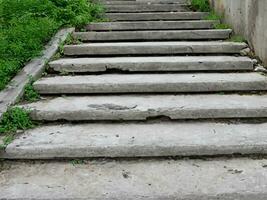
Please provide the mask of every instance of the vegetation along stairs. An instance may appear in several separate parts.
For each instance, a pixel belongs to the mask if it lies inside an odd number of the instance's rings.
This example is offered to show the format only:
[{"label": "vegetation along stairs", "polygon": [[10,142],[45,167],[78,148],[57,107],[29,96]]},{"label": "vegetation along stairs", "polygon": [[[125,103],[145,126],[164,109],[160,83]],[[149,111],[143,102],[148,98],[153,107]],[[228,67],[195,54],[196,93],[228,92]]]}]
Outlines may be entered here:
[{"label": "vegetation along stairs", "polygon": [[[25,132],[8,145],[1,157],[6,159],[39,160],[48,160],[44,162],[28,163],[11,167],[9,174],[2,174],[0,178],[5,178],[5,184],[0,187],[1,198],[14,199],[146,199],[234,200],[267,199],[267,161],[258,156],[267,154],[267,124],[265,120],[267,116],[267,77],[254,71],[255,60],[242,55],[249,45],[228,40],[232,33],[230,29],[214,29],[219,20],[205,20],[208,13],[191,11],[186,0],[102,0],[106,7],[108,21],[89,24],[86,28],[87,32],[75,32],[72,36],[82,42],[64,46],[64,57],[49,63],[51,73],[35,82],[33,87],[43,96],[42,100],[32,103],[24,103],[19,106],[28,109],[33,120],[44,122],[41,126]],[[74,168],[66,159],[75,159],[77,163],[84,163]]]}]

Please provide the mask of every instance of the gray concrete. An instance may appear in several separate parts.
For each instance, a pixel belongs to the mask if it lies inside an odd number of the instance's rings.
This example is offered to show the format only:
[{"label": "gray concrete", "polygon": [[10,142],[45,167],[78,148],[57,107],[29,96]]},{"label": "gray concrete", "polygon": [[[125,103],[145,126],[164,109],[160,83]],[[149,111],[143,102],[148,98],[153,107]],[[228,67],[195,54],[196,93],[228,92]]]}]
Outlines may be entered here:
[{"label": "gray concrete", "polygon": [[85,161],[85,163],[80,165],[74,165],[70,162],[51,162],[45,163],[39,162],[31,163],[13,162],[3,165],[6,169],[0,172],[0,193],[1,199],[14,200],[29,199],[42,200],[48,199],[53,200],[73,199],[102,200],[215,200],[267,200],[267,169],[266,171],[267,160],[245,159],[216,159],[207,161],[201,160],[145,160],[123,161]]},{"label": "gray concrete", "polygon": [[151,117],[166,116],[172,119],[199,119],[203,118],[207,119],[222,118],[263,118],[267,117],[267,95],[229,95],[215,94],[213,95],[130,95],[104,96],[60,97],[52,99],[43,100],[38,102],[22,105],[22,107],[31,110],[31,117],[35,120],[44,120],[48,121],[63,120],[79,121],[86,120],[145,120]]},{"label": "gray concrete", "polygon": [[196,21],[146,21],[126,22],[110,22],[92,23],[87,26],[86,29],[90,31],[102,31],[121,30],[151,30],[173,30],[194,29],[209,29],[213,28],[214,24],[218,23],[218,21],[216,20],[198,20]]},{"label": "gray concrete", "polygon": [[215,10],[219,13],[224,14],[224,21],[232,25],[236,33],[244,36],[248,41],[250,45],[254,50],[257,56],[259,56],[267,67],[267,25],[266,21],[267,17],[267,0],[210,0]]},{"label": "gray concrete", "polygon": [[159,12],[155,13],[106,13],[105,16],[112,21],[140,21],[151,20],[149,21],[158,20],[200,20],[204,18],[204,17],[208,15],[208,13],[202,12]]},{"label": "gray concrete", "polygon": [[189,6],[190,2],[187,0],[142,0],[134,1],[130,0],[124,1],[109,1],[111,0],[107,1],[102,1],[104,0],[100,1],[102,4],[107,5],[130,5],[147,4],[188,4]]},{"label": "gray concrete", "polygon": [[147,40],[145,41],[158,40],[195,40],[224,39],[228,39],[231,33],[231,29],[227,29],[225,30],[184,30],[162,31],[125,31],[103,32],[76,32],[73,34],[75,38],[77,38],[82,41],[140,41]]},{"label": "gray concrete", "polygon": [[181,57],[175,56],[167,57],[131,57],[131,60],[127,57],[120,57],[98,58],[65,58],[53,61],[49,63],[50,68],[56,71],[61,72],[103,72],[114,69],[125,71],[137,72],[140,71],[166,71],[164,72],[173,71],[216,71],[229,70],[233,71],[248,70],[253,70],[253,62],[250,58],[246,57],[224,56],[185,56],[187,57],[179,56]]},{"label": "gray concrete", "polygon": [[150,12],[182,12],[189,11],[189,9],[187,5],[177,4],[163,4],[165,5],[159,4],[137,4],[135,5],[106,5],[104,6],[106,10],[107,13],[124,13],[128,12],[131,13]]},{"label": "gray concrete", "polygon": [[43,126],[27,131],[12,142],[6,149],[4,154],[0,155],[1,158],[16,159],[43,159],[66,158],[121,157],[135,157],[176,156],[231,155],[235,153],[242,154],[267,154],[267,124],[238,124],[220,123],[192,122],[190,123],[173,123],[131,124],[122,123],[114,124],[107,124],[99,123],[95,124],[73,125],[65,125]]},{"label": "gray concrete", "polygon": [[42,74],[44,72],[47,61],[52,58],[55,53],[56,53],[61,42],[65,40],[68,35],[69,34],[73,32],[74,30],[73,28],[69,28],[67,29],[63,29],[58,32],[45,47],[45,50],[42,51],[41,56],[38,57],[31,60],[10,82],[5,89],[0,92],[0,120],[2,117],[3,113],[7,111],[8,107],[16,103],[24,94],[24,89],[26,85],[30,82],[30,77],[34,79],[35,79],[39,78]]},{"label": "gray concrete", "polygon": [[207,41],[203,42],[138,42],[104,43],[93,43],[74,45],[64,45],[64,54],[69,56],[74,55],[146,55],[159,54],[164,55],[187,54],[203,53],[212,54],[218,54],[222,53],[231,54],[238,54],[243,49],[247,47],[246,43],[223,42],[219,41]]},{"label": "gray concrete", "polygon": [[267,77],[258,73],[189,73],[184,74],[130,74],[132,75],[119,74],[76,76],[60,76],[43,78],[34,83],[34,88],[41,94],[72,94],[109,93],[150,93],[173,92],[209,92],[232,91],[262,91],[267,90]]}]

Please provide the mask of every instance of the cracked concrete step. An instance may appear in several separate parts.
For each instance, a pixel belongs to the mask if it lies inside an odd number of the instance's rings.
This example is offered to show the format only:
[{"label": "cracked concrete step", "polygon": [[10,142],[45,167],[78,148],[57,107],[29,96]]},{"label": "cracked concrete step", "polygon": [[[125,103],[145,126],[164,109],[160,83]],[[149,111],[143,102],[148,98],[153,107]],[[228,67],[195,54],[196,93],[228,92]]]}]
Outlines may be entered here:
[{"label": "cracked concrete step", "polygon": [[130,0],[124,1],[112,1],[108,0],[110,1],[100,1],[102,4],[107,5],[130,5],[147,4],[185,4],[190,5],[190,2],[187,0],[142,0],[134,1]]},{"label": "cracked concrete step", "polygon": [[234,200],[267,200],[267,169],[266,171],[267,159],[261,159],[238,158],[234,159],[218,158],[211,160],[206,160],[190,159],[184,160],[162,159],[155,160],[155,159],[120,161],[113,160],[91,161],[81,161],[82,164],[76,164],[72,162],[8,162],[3,165],[3,169],[0,174],[0,197],[7,200],[19,200],[23,199],[28,200],[32,199],[39,200],[47,199],[54,200],[66,199],[115,200],[163,200]]},{"label": "cracked concrete step", "polygon": [[132,30],[130,31],[137,30],[171,30],[196,29],[212,29],[217,22],[219,21],[215,20],[196,20],[194,21],[147,21],[125,22],[102,22],[92,23],[86,26],[87,31],[114,31],[118,30],[123,31]]},{"label": "cracked concrete step", "polygon": [[182,12],[189,11],[189,9],[188,5],[178,4],[144,4],[126,5],[112,5],[108,4],[110,5],[105,5],[104,8],[106,9],[106,13],[127,13],[125,12],[133,13],[152,12]]},{"label": "cracked concrete step", "polygon": [[137,72],[162,71],[166,72],[181,71],[224,71],[229,70],[234,71],[249,70],[253,71],[253,62],[250,58],[246,57],[224,56],[188,56],[184,57],[172,56],[167,56],[165,57],[120,57],[98,58],[66,58],[53,61],[49,63],[50,68],[56,71],[61,72],[74,72],[78,73],[91,72],[104,72],[115,69],[123,71]]},{"label": "cracked concrete step", "polygon": [[207,15],[208,17],[208,13],[204,12],[158,12],[154,13],[106,13],[105,16],[112,21],[145,21],[164,20],[199,20],[204,19]]},{"label": "cracked concrete step", "polygon": [[141,41],[147,40],[145,41],[158,40],[205,40],[210,39],[208,40],[214,39],[212,40],[219,39],[228,39],[232,31],[231,29],[225,29],[223,30],[182,30],[160,31],[124,31],[102,32],[77,32],[73,33],[73,36],[78,39],[82,41],[138,41],[143,40]]},{"label": "cracked concrete step", "polygon": [[233,95],[235,94],[227,95],[217,94],[209,95],[133,95],[87,96],[61,97],[39,101],[37,102],[21,105],[24,109],[29,109],[32,119],[37,120],[53,121],[60,120],[79,121],[88,120],[144,120],[151,118],[162,116],[168,117],[171,119],[204,119],[227,118],[263,118],[267,117],[267,95]]},{"label": "cracked concrete step", "polygon": [[209,92],[232,91],[262,91],[267,90],[267,77],[258,73],[192,73],[188,74],[133,74],[129,75],[121,74],[74,76],[61,76],[42,78],[34,83],[34,88],[41,94],[89,94],[120,93],[150,93],[173,92]]},{"label": "cracked concrete step", "polygon": [[74,45],[64,45],[64,54],[69,56],[88,55],[154,55],[165,55],[188,54],[196,54],[200,53],[207,54],[238,54],[247,47],[247,43],[241,43],[218,41],[192,42],[177,42],[128,42],[106,43],[89,43]]},{"label": "cracked concrete step", "polygon": [[244,155],[263,154],[267,154],[267,123],[259,124],[240,124],[201,122],[173,123],[166,122],[162,123],[154,123],[150,124],[142,123],[124,123],[112,124],[106,123],[71,125],[55,125],[38,127],[32,130],[28,130],[17,138],[10,144],[7,147],[4,154],[0,157],[7,159],[40,159],[71,158],[94,158],[103,157],[107,158],[124,157],[141,157],[184,156],[210,156],[240,154]]}]

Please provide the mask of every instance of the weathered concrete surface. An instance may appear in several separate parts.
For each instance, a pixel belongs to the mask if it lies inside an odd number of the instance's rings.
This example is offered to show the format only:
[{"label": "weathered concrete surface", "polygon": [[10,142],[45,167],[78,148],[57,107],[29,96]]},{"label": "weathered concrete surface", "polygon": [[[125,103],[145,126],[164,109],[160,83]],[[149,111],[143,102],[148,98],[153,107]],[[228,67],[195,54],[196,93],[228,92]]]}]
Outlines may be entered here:
[{"label": "weathered concrete surface", "polygon": [[16,200],[24,199],[27,200],[31,199],[42,200],[46,199],[55,200],[71,199],[106,200],[194,200],[266,200],[267,196],[267,169],[266,171],[267,160],[243,159],[215,159],[211,161],[195,160],[169,160],[146,160],[124,161],[88,161],[80,165],[74,165],[69,162],[29,163],[13,162],[10,167],[7,163],[4,167],[9,168],[0,172],[0,193],[1,199]]},{"label": "weathered concrete surface", "polygon": [[208,14],[209,13],[201,12],[159,12],[155,13],[106,13],[105,16],[109,19],[113,21],[138,21],[151,20],[149,21],[158,20],[200,20],[207,16]]},{"label": "weathered concrete surface", "polygon": [[228,39],[232,31],[231,29],[227,29],[225,30],[189,30],[157,31],[124,31],[102,32],[76,32],[72,35],[76,38],[77,38],[82,41],[130,41],[157,40],[195,40],[224,39]]},{"label": "weathered concrete surface", "polygon": [[46,62],[56,53],[61,42],[65,40],[68,35],[74,31],[74,28],[69,28],[67,29],[63,29],[58,32],[45,47],[45,49],[41,54],[41,56],[31,60],[10,82],[10,83],[4,90],[0,92],[0,120],[3,114],[3,113],[7,111],[8,107],[15,103],[23,96],[25,87],[30,81],[30,77],[34,79],[35,79],[39,78],[45,69]]},{"label": "weathered concrete surface", "polygon": [[182,12],[189,11],[188,5],[176,4],[163,4],[165,5],[159,4],[138,4],[134,5],[106,5],[104,6],[106,10],[107,13],[127,13],[127,12],[131,13],[150,12]]},{"label": "weathered concrete surface", "polygon": [[101,123],[94,124],[74,125],[59,125],[38,127],[32,130],[27,131],[16,139],[6,148],[5,153],[0,157],[11,159],[43,159],[66,158],[81,158],[104,157],[133,157],[178,156],[222,155],[243,154],[267,154],[267,124],[241,124],[194,122],[186,123],[166,123],[156,123],[150,124],[142,123],[138,124],[132,123],[105,124]]},{"label": "weathered concrete surface", "polygon": [[255,51],[257,56],[259,56],[267,67],[267,25],[266,21],[267,17],[267,0],[210,0],[212,4],[216,11],[224,15],[226,22],[232,25],[236,33],[245,36],[249,43]]},{"label": "weathered concrete surface", "polygon": [[172,119],[194,119],[235,118],[263,118],[267,117],[267,95],[219,95],[126,95],[104,96],[60,97],[23,105],[21,106],[31,111],[31,117],[35,120],[44,120],[48,121],[63,120],[77,121],[88,120],[144,120],[155,117],[166,116]]},{"label": "weathered concrete surface", "polygon": [[248,46],[246,43],[225,42],[217,41],[193,42],[178,42],[172,41],[174,42],[128,42],[106,43],[93,43],[74,45],[64,45],[64,54],[69,56],[74,55],[146,55],[159,54],[164,55],[187,54],[203,53],[216,54],[224,53],[229,54],[237,54]]},{"label": "weathered concrete surface", "polygon": [[146,21],[126,22],[110,22],[92,23],[87,26],[86,29],[90,31],[102,31],[121,30],[170,30],[174,29],[178,30],[187,29],[210,29],[214,27],[214,23],[215,24],[219,22],[216,20],[199,20],[195,21]]},{"label": "weathered concrete surface", "polygon": [[76,94],[105,93],[145,93],[178,92],[209,92],[232,91],[262,91],[267,90],[267,77],[258,73],[189,73],[183,74],[129,74],[131,75],[121,74],[95,75],[73,76],[59,76],[43,78],[40,79],[34,83],[34,88],[41,94]]},{"label": "weathered concrete surface", "polygon": [[94,58],[68,58],[56,60],[49,63],[50,68],[56,71],[63,72],[104,72],[109,70],[116,69],[124,71],[165,71],[165,72],[172,71],[214,71],[229,70],[233,71],[238,70],[253,70],[253,62],[250,58],[246,57],[226,56],[185,56],[187,57],[179,56],[167,56],[163,57],[131,57],[131,60],[127,57]]}]

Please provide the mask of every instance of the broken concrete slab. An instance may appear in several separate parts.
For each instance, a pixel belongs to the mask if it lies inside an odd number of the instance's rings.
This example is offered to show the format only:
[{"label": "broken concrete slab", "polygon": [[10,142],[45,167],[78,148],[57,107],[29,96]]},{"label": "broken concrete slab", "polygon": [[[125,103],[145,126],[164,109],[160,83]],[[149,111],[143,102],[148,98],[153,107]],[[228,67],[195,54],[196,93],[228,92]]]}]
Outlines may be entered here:
[{"label": "broken concrete slab", "polygon": [[230,42],[216,41],[194,42],[177,42],[128,42],[106,43],[93,43],[73,45],[64,45],[64,54],[68,56],[89,55],[150,55],[154,54],[159,55],[166,55],[189,54],[203,53],[206,54],[218,54],[222,53],[229,54],[237,54],[245,48],[247,47],[247,43],[240,43]]},{"label": "broken concrete slab", "polygon": [[267,117],[267,95],[242,95],[230,94],[226,95],[216,94],[210,94],[202,95],[196,94],[198,95],[143,95],[89,96],[60,97],[51,99],[44,100],[32,103],[21,105],[24,109],[29,109],[33,120],[57,121],[58,120],[80,121],[101,120],[144,120],[157,117],[165,116],[171,119],[204,119],[227,118],[263,118]]},{"label": "broken concrete slab", "polygon": [[159,57],[131,57],[131,60],[127,57],[115,57],[93,58],[64,58],[50,62],[49,65],[52,69],[59,72],[64,72],[69,73],[76,72],[80,73],[89,72],[105,72],[111,70],[115,70],[135,72],[145,72],[162,71],[166,72],[179,71],[236,71],[248,70],[251,71],[254,69],[253,65],[254,65],[253,61],[247,57],[225,56],[169,56]]},{"label": "broken concrete slab", "polygon": [[67,76],[59,76],[43,78],[40,79],[33,84],[36,91],[41,94],[82,94],[125,93],[149,93],[180,92],[196,93],[199,92],[212,92],[235,91],[262,91],[267,90],[267,77],[258,73],[249,73],[209,73],[159,74],[115,74],[99,75]]}]

